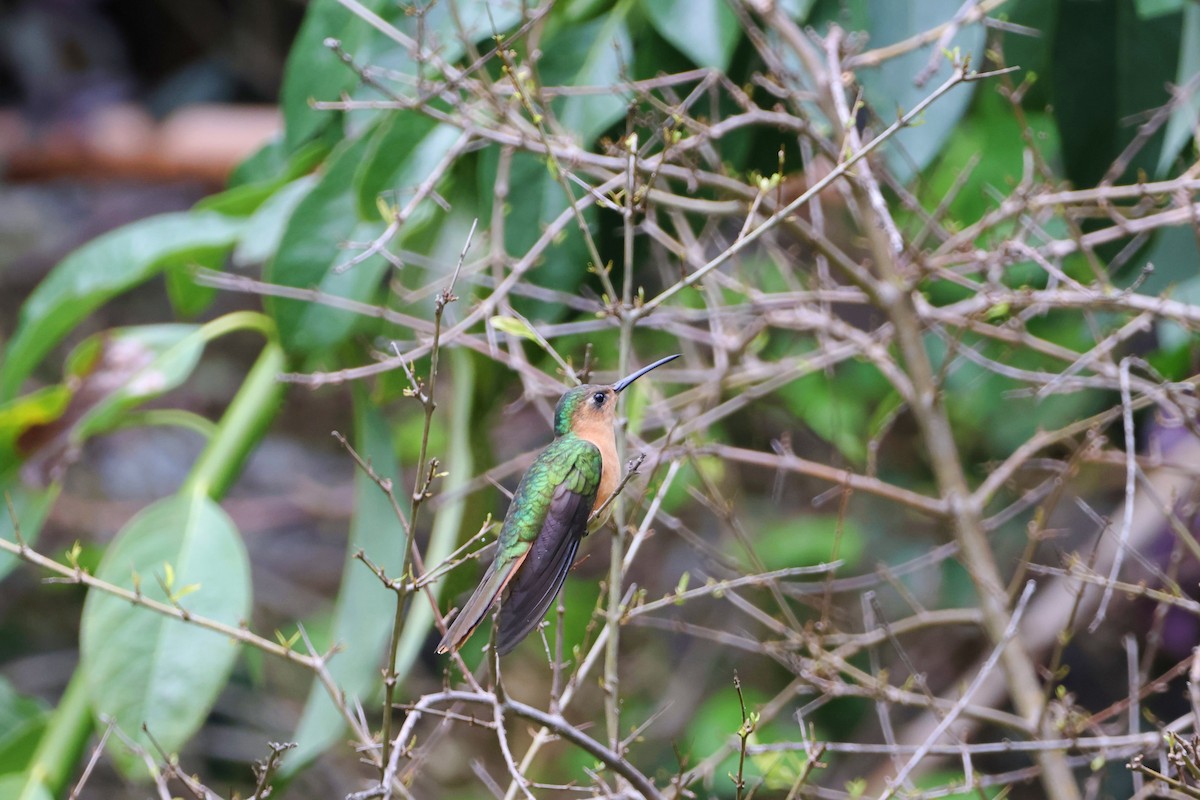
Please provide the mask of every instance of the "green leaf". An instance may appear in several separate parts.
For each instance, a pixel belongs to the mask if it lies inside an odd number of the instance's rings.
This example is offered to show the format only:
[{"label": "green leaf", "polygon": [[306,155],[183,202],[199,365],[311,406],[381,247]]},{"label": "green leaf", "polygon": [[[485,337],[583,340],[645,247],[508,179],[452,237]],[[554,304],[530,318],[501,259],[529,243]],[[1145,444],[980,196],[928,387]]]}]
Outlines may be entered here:
[{"label": "green leaf", "polygon": [[[495,34],[503,34],[520,24],[524,17],[523,10],[527,4],[522,0],[458,0],[453,4],[441,2],[427,5],[424,21],[426,48],[435,49],[445,61],[455,62],[465,54],[465,42],[478,43],[489,39]],[[407,27],[410,35],[416,36],[416,27],[411,20]]]},{"label": "green leaf", "polygon": [[40,783],[27,783],[26,776],[19,774],[0,775],[0,797],[13,798],[20,800],[54,800],[53,794],[47,787]]},{"label": "green leaf", "polygon": [[755,541],[755,551],[769,570],[816,564],[833,560],[834,554],[852,568],[860,561],[865,548],[866,539],[862,530],[853,518],[840,519],[833,515],[797,515],[784,520],[764,521],[759,528],[759,535]]},{"label": "green leaf", "polygon": [[38,286],[23,305],[15,333],[6,350],[0,369],[0,400],[11,398],[36,365],[72,328],[110,298],[150,278],[169,265],[196,262],[216,265],[243,232],[243,221],[210,212],[186,212],[156,216],[128,225],[94,240],[68,256]]},{"label": "green leaf", "polygon": [[[898,115],[912,109],[951,74],[952,67],[948,58],[942,57],[937,60],[937,70],[923,86],[916,86],[913,79],[924,70],[934,52],[933,43],[888,60],[879,67],[860,70],[857,74],[868,102],[880,121],[874,127],[880,128],[894,121]],[[900,131],[885,150],[888,164],[901,181],[906,181],[932,161],[941,151],[942,146],[970,104],[974,84],[957,87],[926,110],[919,124]],[[896,43],[937,26],[954,16],[962,4],[957,0],[866,0],[860,23],[869,37],[869,47],[877,48]],[[957,48],[964,55],[970,55],[972,65],[978,67],[982,62],[985,29],[980,25],[969,25],[962,28],[944,48],[951,52]]]},{"label": "green leaf", "polygon": [[[381,275],[388,262],[375,254],[350,268],[339,272],[338,267],[351,260],[355,253],[342,246],[347,242],[370,242],[385,228],[383,221],[366,222],[358,216],[353,184],[356,172],[370,145],[370,136],[344,143],[332,156],[318,184],[300,200],[289,218],[278,250],[263,272],[267,282],[305,289],[315,288],[333,295],[368,302],[378,293]],[[350,312],[300,300],[269,297],[265,302],[267,309],[276,319],[283,344],[290,352],[300,354],[329,349],[347,338],[360,317]]]},{"label": "green leaf", "polygon": [[56,385],[43,388],[0,405],[0,473],[14,468],[23,456],[18,445],[19,438],[31,429],[52,424],[62,416],[68,407],[73,392],[64,385]]},{"label": "green leaf", "polygon": [[285,169],[289,159],[289,152],[283,136],[276,136],[242,161],[230,175],[226,191],[210,197],[219,203],[224,196],[233,194],[244,186],[260,183],[275,178]]},{"label": "green leaf", "polygon": [[866,432],[868,441],[883,434],[885,427],[892,422],[896,413],[905,403],[898,392],[892,390],[887,392],[871,414],[868,421]]},{"label": "green leaf", "polygon": [[536,336],[526,323],[522,320],[513,317],[496,315],[492,317],[490,321],[491,326],[500,332],[532,340],[536,340]]},{"label": "green leaf", "polygon": [[22,772],[0,778],[0,797],[33,800],[66,795],[68,781],[82,754],[92,726],[87,706],[84,684],[77,669],[59,698],[57,705],[47,718],[45,728],[28,765]]},{"label": "green leaf", "polygon": [[611,12],[589,23],[562,28],[546,42],[539,69],[543,82],[548,86],[611,87],[613,91],[567,97],[556,101],[554,107],[559,123],[585,147],[590,146],[599,135],[624,116],[629,101],[620,85],[622,66],[633,62],[633,45],[625,20],[626,2]]},{"label": "green leaf", "polygon": [[[285,123],[285,145],[288,152],[294,150],[339,118],[336,112],[314,110],[309,103],[313,100],[337,100],[343,92],[348,92],[359,83],[359,78],[325,43],[329,37],[338,40],[345,51],[359,60],[366,58],[371,50],[367,43],[378,42],[385,37],[335,0],[313,0],[309,5],[304,20],[288,55],[280,97]],[[390,5],[386,0],[366,0],[362,4],[373,12],[380,13]]]},{"label": "green leaf", "polygon": [[260,265],[268,261],[278,250],[288,223],[298,204],[317,185],[318,177],[314,175],[305,175],[282,187],[256,209],[247,224],[248,233],[238,244],[231,258],[234,267],[241,268]]},{"label": "green leaf", "polygon": [[[193,371],[200,358],[207,340],[206,332],[201,326],[181,324],[163,324],[123,328],[99,334],[92,338],[102,344],[103,354],[95,368],[84,377],[84,385],[97,384],[96,392],[105,391],[82,410],[78,420],[72,427],[72,443],[77,446],[88,438],[112,429],[127,410],[154,397],[159,396],[183,383]],[[87,348],[91,340],[81,343],[81,348]]]},{"label": "green leaf", "polygon": [[873,368],[851,361],[843,366],[835,380],[822,373],[812,373],[782,387],[779,394],[787,400],[789,409],[806,423],[814,433],[838,449],[842,456],[854,464],[862,464],[866,457],[866,435],[870,409],[885,390],[877,381],[878,374]]},{"label": "green leaf", "polygon": [[657,32],[698,66],[710,67],[725,71],[742,34],[737,18],[724,0],[642,0],[642,6]]},{"label": "green leaf", "polygon": [[210,306],[216,295],[215,287],[198,284],[195,279],[195,271],[191,264],[177,264],[166,269],[164,274],[169,301],[178,317],[195,318]]},{"label": "green leaf", "polygon": [[[43,389],[0,406],[0,474],[13,473],[8,487],[16,496],[24,491],[36,492],[57,482],[87,439],[118,426],[132,408],[181,384],[192,373],[206,342],[207,329],[192,325],[170,324],[126,328],[99,333],[81,342],[67,357],[62,384]],[[27,522],[35,533],[42,517],[35,513]],[[17,482],[16,469],[20,463],[20,478],[32,488],[25,489]],[[0,576],[10,565],[0,556]]]},{"label": "green leaf", "polygon": [[604,6],[611,5],[611,0],[565,0],[565,2],[556,3],[553,10],[554,14],[561,14],[563,20],[573,23],[577,23],[582,20],[589,19],[599,14]]},{"label": "green leaf", "polygon": [[[460,130],[448,125],[435,125],[428,119],[412,113],[397,113],[385,119],[373,137],[369,151],[355,177],[359,215],[365,219],[379,219],[391,224],[395,210],[406,207],[410,202],[418,186],[429,180],[445,157],[462,135]],[[437,200],[427,196],[409,215],[395,237],[392,246],[413,250],[423,250],[422,235],[445,229],[446,225],[435,225],[443,216],[442,207]],[[443,198],[452,196],[454,174],[452,169],[444,172],[435,185],[435,189]]]},{"label": "green leaf", "polygon": [[[1167,124],[1162,148],[1157,165],[1156,174],[1163,178],[1168,177],[1169,169],[1183,147],[1190,141],[1194,141],[1197,127],[1200,123],[1200,92],[1193,91],[1172,112]],[[1181,49],[1178,63],[1175,85],[1181,88],[1200,74],[1200,3],[1192,2],[1184,9],[1181,39]]]},{"label": "green leaf", "polygon": [[[340,112],[315,110],[311,105],[312,100],[335,101],[345,93],[355,99],[382,99],[378,90],[361,84],[358,75],[325,44],[328,39],[336,39],[359,66],[370,65],[415,76],[416,64],[407,50],[334,0],[313,0],[290,52],[280,97],[285,120],[285,147],[289,152],[341,119]],[[451,64],[463,56],[467,42],[480,42],[514,27],[522,21],[524,5],[520,0],[460,0],[455,3],[426,4],[418,23],[416,14],[407,14],[404,7],[389,0],[366,0],[361,4]],[[269,153],[262,153],[263,161],[274,157]],[[373,115],[358,111],[360,117],[368,118]]]},{"label": "green leaf", "polygon": [[[1159,346],[1166,350],[1176,350],[1185,347],[1196,340],[1195,333],[1170,320],[1164,318],[1157,321],[1155,327]],[[1196,276],[1179,284],[1170,291],[1169,296],[1173,300],[1194,305],[1200,302],[1200,276]],[[1194,251],[1195,242],[1191,230],[1182,227],[1178,229],[1182,235],[1173,238],[1181,241],[1185,236],[1192,241]],[[1192,261],[1193,269],[1196,262]]]},{"label": "green leaf", "polygon": [[[49,708],[42,700],[22,695],[4,678],[0,676],[0,775],[24,770],[32,757],[47,720]],[[0,796],[14,796],[0,792]]]},{"label": "green leaf", "polygon": [[[1164,86],[1176,77],[1181,42],[1182,20],[1174,15],[1140,18],[1131,3],[1111,2],[1096,3],[1060,2],[1052,72],[1053,109],[1062,138],[1062,156],[1067,178],[1080,187],[1093,186],[1138,133],[1139,126],[1128,121],[1169,100]],[[1135,180],[1140,170],[1152,174],[1159,162],[1165,132],[1161,128],[1133,156],[1121,181]]]},{"label": "green leaf", "polygon": [[[507,254],[517,257],[531,249],[549,223],[555,219],[570,206],[563,189],[542,160],[528,153],[517,153],[513,156],[509,178],[511,187],[520,187],[520,201],[505,207],[505,228],[504,247]],[[586,272],[589,256],[581,233],[574,222],[564,230],[563,237],[549,248],[533,274],[538,284],[550,288],[574,292],[588,277]],[[493,194],[499,162],[499,148],[492,147],[482,153],[479,171],[480,219],[490,219],[494,198]],[[513,305],[521,314],[531,319],[554,319],[564,314],[561,305],[514,296]],[[583,211],[584,220],[594,229],[597,212],[594,206]]]},{"label": "green leaf", "polygon": [[[360,550],[391,577],[398,578],[406,543],[404,533],[385,494],[363,470],[355,470],[355,502],[342,581],[335,608],[332,639],[344,648],[329,664],[330,673],[352,707],[356,700],[367,704],[380,687],[381,658],[388,642],[396,598],[354,554]],[[292,739],[298,744],[285,763],[285,769],[290,775],[343,737],[345,723],[322,683],[314,680],[297,730]],[[364,388],[356,382],[352,387],[356,449],[382,477],[396,480],[400,474],[390,443],[389,424],[370,401]]]},{"label": "green leaf", "polygon": [[[426,180],[461,135],[461,131],[449,125],[437,124],[432,120],[414,112],[400,112],[387,117],[376,132],[356,176],[358,211],[361,218],[369,219],[377,214],[377,202],[382,194],[394,205],[404,207],[414,189]],[[433,202],[427,199],[423,205],[431,206]]]},{"label": "green leaf", "polygon": [[122,371],[116,374],[123,378],[122,382],[82,417],[79,424],[80,437],[88,437],[110,429],[124,411],[179,386],[191,375],[203,352],[207,340],[206,331],[201,326],[181,324],[163,324],[131,327],[114,330],[109,335],[106,348],[120,352]]},{"label": "green leaf", "polygon": [[[81,664],[94,713],[112,718],[123,731],[151,752],[155,752],[141,728],[144,723],[159,744],[169,753],[177,751],[202,724],[227,679],[237,652],[236,643],[227,637],[154,612],[98,590],[89,590],[81,623]],[[199,589],[178,602],[189,612],[236,626],[248,617],[251,597],[248,556],[234,524],[215,502],[198,493],[174,496],[151,505],[132,519],[111,544],[96,573],[99,578],[131,590],[138,584],[143,596],[170,603],[155,576],[163,577],[163,564],[172,564],[176,585],[198,584]],[[145,766],[128,751],[118,746],[112,752],[125,775],[144,774]]]},{"label": "green leaf", "polygon": [[[268,146],[245,161],[239,169],[245,168],[244,178],[256,178],[251,182],[242,181],[222,192],[205,198],[196,203],[195,210],[214,210],[227,215],[245,217],[255,213],[281,190],[298,179],[310,174],[330,152],[331,145],[322,139],[307,142],[288,158],[282,157],[282,147],[277,143]],[[274,154],[280,152],[278,157],[266,157],[262,154]]]},{"label": "green leaf", "polygon": [[[1161,229],[1157,232],[1150,247],[1140,254],[1136,263],[1122,273],[1119,288],[1125,289],[1137,280],[1141,280],[1136,290],[1140,294],[1156,297],[1168,296],[1174,299],[1194,302],[1200,298],[1195,289],[1186,289],[1189,285],[1198,288],[1196,266],[1200,259],[1200,245],[1191,226],[1177,226]],[[1153,267],[1153,272],[1146,276],[1143,271],[1148,265]],[[1159,325],[1175,325],[1164,320]],[[1180,289],[1186,293],[1179,294]]]}]

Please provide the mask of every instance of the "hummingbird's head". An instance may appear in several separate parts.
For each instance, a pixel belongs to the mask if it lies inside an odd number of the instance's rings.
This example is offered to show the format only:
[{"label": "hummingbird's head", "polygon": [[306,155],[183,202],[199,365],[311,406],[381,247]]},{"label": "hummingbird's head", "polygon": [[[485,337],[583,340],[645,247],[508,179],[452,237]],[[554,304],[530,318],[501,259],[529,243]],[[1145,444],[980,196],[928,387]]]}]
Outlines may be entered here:
[{"label": "hummingbird's head", "polygon": [[564,393],[556,407],[554,422],[554,432],[557,437],[570,431],[597,424],[606,424],[610,430],[614,419],[618,394],[643,375],[660,366],[678,357],[678,354],[669,356],[640,369],[612,385],[588,384],[575,387]]},{"label": "hummingbird's head", "polygon": [[615,415],[616,395],[613,386],[594,384],[586,384],[571,389],[564,393],[556,406],[554,431],[557,437],[583,426],[594,424],[611,424]]}]

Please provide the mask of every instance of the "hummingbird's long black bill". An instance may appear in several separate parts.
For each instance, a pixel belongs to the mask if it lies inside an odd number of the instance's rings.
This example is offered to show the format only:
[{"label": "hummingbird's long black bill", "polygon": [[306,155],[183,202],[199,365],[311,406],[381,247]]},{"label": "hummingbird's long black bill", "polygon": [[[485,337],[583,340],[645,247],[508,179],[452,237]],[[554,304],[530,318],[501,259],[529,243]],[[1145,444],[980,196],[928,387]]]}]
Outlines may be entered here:
[{"label": "hummingbird's long black bill", "polygon": [[679,357],[680,354],[675,354],[663,358],[630,374],[613,385],[613,390],[618,394],[639,378],[651,371]]}]

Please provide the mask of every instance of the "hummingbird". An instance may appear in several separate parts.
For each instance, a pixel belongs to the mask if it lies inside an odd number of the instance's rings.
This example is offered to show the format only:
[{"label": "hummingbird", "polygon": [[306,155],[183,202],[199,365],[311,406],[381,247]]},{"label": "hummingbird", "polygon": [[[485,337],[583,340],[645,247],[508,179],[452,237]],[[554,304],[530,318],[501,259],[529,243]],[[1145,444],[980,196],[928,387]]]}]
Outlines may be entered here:
[{"label": "hummingbird", "polygon": [[519,482],[499,534],[496,555],[482,581],[450,625],[436,650],[440,654],[461,648],[507,589],[497,616],[496,652],[501,656],[509,652],[541,622],[565,580],[583,537],[604,523],[602,519],[589,523],[594,511],[604,506],[618,486],[619,472],[615,428],[616,397],[638,378],[678,357],[678,353],[661,359],[610,385],[587,384],[570,389],[558,401],[554,416],[554,440],[539,454]]}]

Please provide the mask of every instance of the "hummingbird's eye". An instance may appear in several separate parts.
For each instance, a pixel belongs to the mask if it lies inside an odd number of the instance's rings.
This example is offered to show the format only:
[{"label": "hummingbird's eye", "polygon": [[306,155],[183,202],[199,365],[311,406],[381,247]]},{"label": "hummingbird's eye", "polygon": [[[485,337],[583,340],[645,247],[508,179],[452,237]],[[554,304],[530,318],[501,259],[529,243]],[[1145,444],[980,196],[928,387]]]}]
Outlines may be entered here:
[{"label": "hummingbird's eye", "polygon": [[602,407],[606,399],[606,394],[603,392],[597,392],[593,394],[592,398],[595,405],[598,408]]}]

